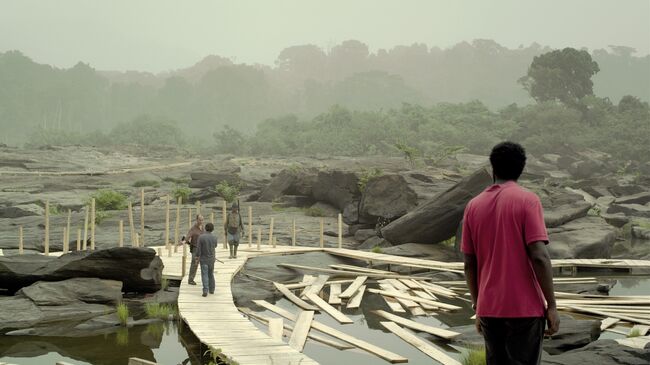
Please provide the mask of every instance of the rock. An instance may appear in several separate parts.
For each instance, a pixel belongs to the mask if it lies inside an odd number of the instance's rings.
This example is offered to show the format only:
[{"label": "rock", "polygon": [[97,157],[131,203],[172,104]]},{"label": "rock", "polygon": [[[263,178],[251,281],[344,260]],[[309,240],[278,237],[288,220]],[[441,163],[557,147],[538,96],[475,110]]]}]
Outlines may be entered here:
[{"label": "rock", "polygon": [[632,237],[640,239],[649,240],[650,240],[650,228],[646,227],[636,226],[632,226],[631,231]]},{"label": "rock", "polygon": [[646,349],[639,349],[621,345],[613,340],[598,340],[587,345],[587,346],[558,355],[553,356],[551,355],[543,354],[542,361],[542,365],[567,365],[584,364],[613,365],[642,365],[650,363],[650,352]]},{"label": "rock", "polygon": [[596,320],[577,320],[570,316],[565,315],[561,315],[561,323],[559,331],[549,339],[545,339],[543,345],[543,349],[550,354],[554,355],[585,346],[590,343],[597,340],[600,335],[600,321]]},{"label": "rock", "polygon": [[320,171],[318,174],[313,186],[313,195],[316,200],[328,203],[343,211],[349,203],[359,199],[361,194],[358,184],[359,180],[356,173],[338,170]]},{"label": "rock", "polygon": [[491,173],[485,168],[481,168],[452,187],[398,219],[385,226],[382,230],[382,236],[393,244],[406,243],[438,243],[454,235],[459,222],[462,218],[465,206],[469,200],[478,194],[491,184],[492,180]]},{"label": "rock", "polygon": [[613,204],[608,208],[606,213],[611,214],[622,213],[628,216],[650,218],[650,206],[646,205],[632,204]]},{"label": "rock", "polygon": [[[408,257],[428,258],[432,260],[448,262],[453,262],[457,260],[456,254],[453,248],[445,245],[436,245],[411,243],[402,244],[382,249],[383,253],[399,256]],[[392,270],[398,271],[396,266]]]},{"label": "rock", "polygon": [[315,203],[311,196],[297,195],[284,195],[277,199],[277,204],[282,207],[306,207],[311,205]]},{"label": "rock", "polygon": [[343,217],[342,217],[344,222],[349,225],[355,224],[359,222],[359,204],[358,200],[346,205],[346,206],[343,211]]},{"label": "rock", "polygon": [[360,229],[359,231],[358,229],[354,235],[354,239],[358,242],[363,242],[372,237],[377,236],[377,232],[373,229]]},{"label": "rock", "polygon": [[633,195],[645,192],[648,190],[640,186],[636,185],[616,185],[608,188],[609,192],[616,197],[620,197]]},{"label": "rock", "polygon": [[546,226],[550,228],[561,226],[561,225],[579,218],[585,217],[592,205],[584,201],[578,201],[573,203],[564,205],[550,209],[544,209],[544,218]]},{"label": "rock", "polygon": [[111,280],[104,280],[93,278],[74,278],[56,282],[37,282],[27,287],[22,288],[17,292],[16,296],[21,296],[31,299],[36,305],[43,306],[49,306],[70,304],[81,301],[89,303],[114,303],[118,301],[122,298],[122,282]]},{"label": "rock", "polygon": [[625,216],[625,214],[621,213],[610,214],[606,213],[601,213],[600,216],[609,224],[615,227],[620,228],[626,225],[630,221],[628,217]]},{"label": "rock", "polygon": [[592,160],[582,160],[572,163],[567,169],[570,174],[574,177],[579,179],[583,179],[591,177],[597,172],[602,171],[603,165],[600,161]]},{"label": "rock", "polygon": [[189,183],[189,188],[213,188],[222,181],[226,181],[231,184],[235,184],[240,182],[239,174],[242,169],[238,166],[232,166],[213,172],[194,172],[190,173],[191,180]]},{"label": "rock", "polygon": [[372,223],[377,221],[377,218],[382,217],[391,220],[401,217],[416,206],[417,202],[417,195],[408,185],[405,179],[400,175],[393,174],[379,176],[372,179],[366,184],[359,207],[359,222],[364,223]]},{"label": "rock", "polygon": [[337,217],[339,213],[339,211],[337,208],[326,203],[320,202],[318,202],[314,204],[308,209],[316,216],[329,217]]},{"label": "rock", "polygon": [[302,169],[295,170],[283,170],[273,178],[269,184],[263,189],[257,201],[270,202],[284,195],[289,195],[312,196],[312,188],[317,176],[314,170]]},{"label": "rock", "polygon": [[650,192],[645,191],[647,192],[643,192],[631,195],[623,196],[616,198],[615,203],[620,204],[635,204],[644,205],[650,203]]},{"label": "rock", "polygon": [[27,216],[40,216],[44,215],[44,208],[36,204],[25,204],[23,205],[18,205],[12,206],[0,207],[0,218],[15,218]]},{"label": "rock", "polygon": [[160,288],[163,264],[153,249],[141,248],[122,247],[86,252],[74,252],[57,257],[34,255],[0,257],[0,287],[13,291],[30,285],[38,281],[56,281],[82,277],[121,281],[125,292],[157,292]]},{"label": "rock", "polygon": [[378,247],[382,248],[386,247],[390,247],[392,246],[390,242],[382,238],[377,236],[375,236],[368,238],[368,239],[358,246],[356,248],[361,250],[366,249],[373,249],[374,247]]},{"label": "rock", "polygon": [[615,228],[609,225],[601,217],[583,217],[556,228],[552,228],[548,230],[550,243],[547,247],[552,258],[557,259],[582,258],[610,258],[612,249],[616,238],[617,232]]},{"label": "rock", "polygon": [[204,202],[205,202],[215,198],[219,196],[213,185],[212,187],[208,188],[204,188],[198,191],[195,191],[190,194],[188,199],[190,204],[191,203],[199,201]]}]

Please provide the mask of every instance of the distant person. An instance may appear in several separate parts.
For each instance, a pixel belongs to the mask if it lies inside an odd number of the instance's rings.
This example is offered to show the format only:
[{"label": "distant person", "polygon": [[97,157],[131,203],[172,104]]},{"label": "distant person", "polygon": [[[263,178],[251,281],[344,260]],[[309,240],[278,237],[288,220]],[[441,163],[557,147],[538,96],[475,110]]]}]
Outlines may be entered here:
[{"label": "distant person", "polygon": [[202,296],[206,297],[208,293],[214,294],[215,288],[214,268],[216,257],[215,249],[217,245],[217,237],[212,234],[214,226],[211,222],[205,225],[205,232],[199,236],[196,248],[196,257],[195,259],[196,263],[200,264],[201,270],[201,275],[203,290]]},{"label": "distant person", "polygon": [[240,241],[240,234],[243,230],[243,223],[239,212],[239,208],[238,204],[232,204],[230,213],[227,216],[224,225],[224,229],[226,233],[230,254],[229,258],[233,259],[237,257],[237,251]]},{"label": "distant person", "polygon": [[[461,250],[464,254],[466,280],[471,293],[473,307],[476,311],[476,329],[484,336],[488,365],[532,365],[540,363],[543,337],[545,333],[550,336],[558,331],[560,323],[554,295],[552,266],[546,246],[549,242],[544,222],[542,206],[537,195],[519,186],[517,181],[524,169],[526,157],[523,147],[513,142],[504,142],[495,146],[490,154],[494,183],[469,202],[465,209],[463,225]],[[545,321],[548,328],[545,332]]]},{"label": "distant person", "polygon": [[188,284],[192,285],[196,285],[195,278],[198,266],[198,262],[196,259],[196,249],[198,241],[199,236],[204,233],[204,229],[203,225],[204,219],[200,214],[196,216],[196,220],[195,224],[191,227],[186,236],[187,241],[190,245],[191,259],[189,274],[188,279]]}]

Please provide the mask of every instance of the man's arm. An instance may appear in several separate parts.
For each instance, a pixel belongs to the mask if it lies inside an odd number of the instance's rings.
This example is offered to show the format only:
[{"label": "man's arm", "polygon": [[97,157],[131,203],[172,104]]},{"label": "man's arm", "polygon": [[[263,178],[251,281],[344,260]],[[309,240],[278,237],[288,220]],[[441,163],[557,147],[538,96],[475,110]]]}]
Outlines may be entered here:
[{"label": "man's arm", "polygon": [[560,320],[557,311],[557,307],[554,293],[552,264],[551,263],[550,256],[546,248],[545,242],[541,241],[537,241],[530,244],[526,245],[528,255],[530,259],[538,282],[541,288],[547,303],[547,314],[548,328],[545,334],[551,335],[557,332],[559,329]]},{"label": "man's arm", "polygon": [[196,243],[195,254],[196,259],[198,262],[202,253],[201,251],[202,241],[200,237],[199,238]]},{"label": "man's arm", "polygon": [[471,297],[472,302],[475,307],[478,297],[477,268],[477,257],[473,254],[464,254],[464,269],[466,281],[468,287],[470,291]]}]

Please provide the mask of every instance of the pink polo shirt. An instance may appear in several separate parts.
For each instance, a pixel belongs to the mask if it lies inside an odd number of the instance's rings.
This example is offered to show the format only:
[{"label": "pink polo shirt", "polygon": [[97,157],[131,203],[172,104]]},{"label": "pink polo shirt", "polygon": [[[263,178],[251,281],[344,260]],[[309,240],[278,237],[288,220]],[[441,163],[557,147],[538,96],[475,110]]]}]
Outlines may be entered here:
[{"label": "pink polo shirt", "polygon": [[536,279],[532,265],[527,254],[526,245],[539,241],[549,242],[544,222],[542,206],[537,195],[520,187],[516,182],[510,181],[502,184],[495,184],[487,188],[480,194],[469,202],[465,209],[463,226],[461,251],[466,254],[472,254],[476,256],[478,264],[478,287],[477,316],[482,317],[501,317],[505,318],[524,317],[543,317],[545,309],[545,302],[543,294]]}]

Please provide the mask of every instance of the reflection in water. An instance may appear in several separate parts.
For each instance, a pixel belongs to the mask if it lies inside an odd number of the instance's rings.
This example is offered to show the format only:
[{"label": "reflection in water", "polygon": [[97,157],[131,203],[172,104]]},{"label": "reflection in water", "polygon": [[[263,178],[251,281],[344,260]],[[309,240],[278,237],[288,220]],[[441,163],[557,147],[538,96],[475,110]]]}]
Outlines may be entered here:
[{"label": "reflection in water", "polygon": [[124,327],[121,328],[116,331],[115,336],[115,343],[119,346],[127,346],[129,341],[129,335],[128,328]]}]

